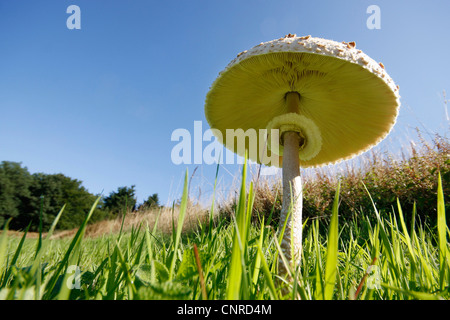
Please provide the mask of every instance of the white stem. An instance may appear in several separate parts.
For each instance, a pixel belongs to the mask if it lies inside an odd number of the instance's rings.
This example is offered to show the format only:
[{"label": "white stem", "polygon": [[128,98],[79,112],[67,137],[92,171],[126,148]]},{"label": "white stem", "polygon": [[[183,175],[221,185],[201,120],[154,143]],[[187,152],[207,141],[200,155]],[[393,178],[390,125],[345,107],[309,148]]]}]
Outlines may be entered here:
[{"label": "white stem", "polygon": [[[298,133],[294,132],[285,132],[283,135],[283,162],[282,166],[283,174],[283,198],[280,225],[283,226],[286,220],[288,213],[290,212],[287,224],[281,245],[284,254],[288,261],[292,263],[295,269],[300,263],[300,257],[302,242],[302,183],[300,174],[299,157],[299,153],[300,137]],[[281,275],[286,273],[285,264],[281,261],[279,265]],[[291,245],[291,234],[292,236],[292,248]],[[293,256],[290,254],[292,249]]]}]

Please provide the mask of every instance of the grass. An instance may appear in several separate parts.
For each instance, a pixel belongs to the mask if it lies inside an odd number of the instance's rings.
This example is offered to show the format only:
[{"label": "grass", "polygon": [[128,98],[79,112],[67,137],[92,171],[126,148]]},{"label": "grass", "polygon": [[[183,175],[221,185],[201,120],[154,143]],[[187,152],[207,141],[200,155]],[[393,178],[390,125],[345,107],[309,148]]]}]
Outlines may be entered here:
[{"label": "grass", "polygon": [[[92,238],[84,237],[92,210],[72,238],[50,239],[64,208],[55,220],[49,233],[42,239],[28,239],[26,230],[22,237],[9,236],[5,227],[0,237],[0,299],[100,299],[104,300],[139,299],[188,299],[192,300],[221,299],[337,299],[341,300],[450,299],[449,279],[450,275],[450,249],[447,237],[450,233],[446,223],[444,193],[440,173],[437,180],[436,201],[436,226],[430,226],[414,219],[417,214],[415,207],[409,213],[413,218],[411,223],[407,225],[401,202],[388,214],[381,215],[366,186],[366,196],[372,204],[371,209],[345,223],[340,222],[340,189],[336,187],[329,223],[323,219],[306,219],[301,266],[291,266],[280,252],[280,233],[270,222],[275,206],[268,212],[269,220],[263,213],[252,224],[253,208],[256,193],[252,182],[248,189],[245,183],[248,165],[244,164],[239,199],[230,219],[215,218],[213,205],[207,221],[200,221],[198,229],[188,234],[181,233],[187,210],[188,175],[187,171],[182,199],[177,218],[169,234],[158,231],[159,214],[151,230],[146,222],[132,226],[130,231],[124,232],[125,215],[119,231]],[[279,258],[287,266],[289,275],[286,279],[279,278],[277,270]]]}]

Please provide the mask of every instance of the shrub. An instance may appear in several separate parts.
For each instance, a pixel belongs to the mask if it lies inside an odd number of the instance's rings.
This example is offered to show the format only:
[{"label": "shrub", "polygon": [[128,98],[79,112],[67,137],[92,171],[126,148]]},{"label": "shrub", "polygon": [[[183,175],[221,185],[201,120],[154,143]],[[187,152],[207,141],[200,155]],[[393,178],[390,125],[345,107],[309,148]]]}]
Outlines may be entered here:
[{"label": "shrub", "polygon": [[[343,172],[331,174],[328,170],[321,168],[309,170],[307,175],[303,175],[303,218],[328,218],[331,214],[331,208],[338,180],[341,186],[340,220],[347,221],[353,220],[357,215],[373,213],[373,205],[367,191],[369,192],[379,211],[384,217],[388,217],[393,208],[397,209],[397,198],[399,199],[408,222],[415,202],[417,209],[417,218],[430,225],[436,225],[436,196],[438,172],[441,172],[444,194],[448,194],[450,187],[450,143],[446,137],[436,136],[431,144],[420,138],[418,145],[412,144],[411,149],[411,156],[398,159],[386,154],[371,152],[363,156],[363,162],[360,166],[344,164]],[[264,215],[267,221],[268,217],[272,215],[272,224],[277,225],[281,209],[282,189],[281,178],[274,179],[257,179],[253,212],[253,220],[258,220],[258,216]],[[235,205],[235,199],[231,199],[218,206],[222,215],[230,215]],[[445,208],[449,209],[449,199],[446,199]],[[375,214],[371,215],[375,219]]]}]

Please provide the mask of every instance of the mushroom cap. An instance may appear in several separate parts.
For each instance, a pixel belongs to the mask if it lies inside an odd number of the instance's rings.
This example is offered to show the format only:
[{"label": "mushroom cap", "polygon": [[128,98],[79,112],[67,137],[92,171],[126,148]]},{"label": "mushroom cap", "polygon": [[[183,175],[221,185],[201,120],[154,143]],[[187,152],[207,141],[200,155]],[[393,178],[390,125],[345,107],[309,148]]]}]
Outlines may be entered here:
[{"label": "mushroom cap", "polygon": [[[282,166],[282,145],[277,149],[271,150],[270,136],[262,143],[263,135],[257,135],[258,142],[254,146],[255,141],[246,140],[244,150],[237,142],[227,141],[226,129],[240,130],[240,135],[250,129],[274,129],[298,131],[304,140],[304,146],[300,147],[299,156],[300,166],[305,168],[333,164],[356,156],[366,151],[383,140],[389,133],[395,124],[400,104],[399,88],[385,71],[384,65],[375,61],[361,51],[355,48],[355,43],[340,42],[307,36],[299,37],[290,34],[285,37],[260,44],[247,51],[242,52],[222,71],[212,85],[206,97],[205,108],[206,119],[219,141],[232,151],[244,157],[245,149],[251,147],[256,148],[256,152],[249,154],[250,160],[266,164],[263,160],[266,148],[280,156],[277,166]],[[286,95],[290,92],[297,92],[300,96],[298,109],[293,113],[286,106]]]}]

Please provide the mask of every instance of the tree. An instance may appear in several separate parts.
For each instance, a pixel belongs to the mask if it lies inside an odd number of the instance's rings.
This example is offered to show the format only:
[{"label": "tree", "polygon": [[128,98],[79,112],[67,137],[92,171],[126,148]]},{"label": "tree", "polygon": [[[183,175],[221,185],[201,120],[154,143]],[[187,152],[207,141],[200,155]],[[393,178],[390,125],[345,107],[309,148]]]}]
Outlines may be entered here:
[{"label": "tree", "polygon": [[159,208],[160,206],[159,201],[159,197],[157,193],[155,193],[151,195],[144,201],[144,203],[139,206],[138,210],[144,210],[148,209]]},{"label": "tree", "polygon": [[[48,229],[63,206],[66,205],[63,213],[58,223],[58,228],[63,229],[75,228],[80,226],[94,203],[97,197],[86,190],[82,185],[81,181],[68,177],[62,174],[53,174],[35,173],[33,176],[33,182],[30,187],[31,198],[30,205],[26,219],[32,222],[32,230],[38,225],[40,212],[42,206],[42,217],[44,230]],[[97,220],[101,214],[97,209],[93,217],[93,221]]]},{"label": "tree", "polygon": [[27,168],[21,166],[21,163],[5,161],[2,161],[0,165],[0,225],[1,229],[9,218],[13,218],[9,227],[12,229],[23,227],[18,219],[20,215],[28,209],[30,198],[30,193],[29,188],[32,182],[32,178]]},{"label": "tree", "polygon": [[[36,173],[31,175],[26,167],[22,167],[21,163],[5,161],[2,161],[0,165],[0,227],[3,227],[7,220],[12,218],[10,223],[9,228],[13,230],[18,230],[23,229],[31,222],[30,231],[37,231],[39,226],[40,218],[42,211],[42,219],[43,231],[47,230],[53,222],[62,207],[66,204],[65,209],[57,226],[58,229],[67,229],[79,227],[94,203],[97,197],[88,192],[82,185],[81,181],[67,177],[62,174],[52,174]],[[102,211],[97,209],[94,213],[90,221],[93,222],[101,219],[106,215]]]},{"label": "tree", "polygon": [[135,196],[135,186],[133,185],[130,187],[119,187],[117,191],[111,192],[108,197],[104,198],[103,203],[103,208],[112,214],[116,214],[130,211],[135,211],[136,207],[137,200]]}]

